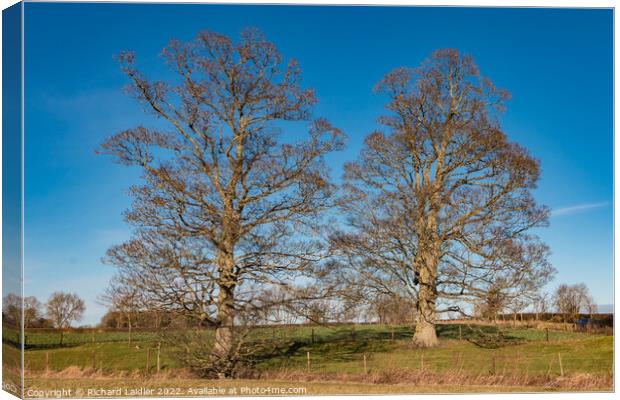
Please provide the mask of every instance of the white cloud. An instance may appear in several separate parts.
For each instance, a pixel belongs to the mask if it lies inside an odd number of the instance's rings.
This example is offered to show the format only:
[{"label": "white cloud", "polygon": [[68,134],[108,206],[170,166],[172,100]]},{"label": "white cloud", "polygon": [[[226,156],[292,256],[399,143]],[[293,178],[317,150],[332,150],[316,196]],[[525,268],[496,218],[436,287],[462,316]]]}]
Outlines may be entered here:
[{"label": "white cloud", "polygon": [[569,215],[577,213],[588,210],[593,209],[604,207],[608,205],[608,202],[598,202],[596,203],[590,203],[580,204],[572,206],[553,209],[551,212],[551,216],[556,216]]}]

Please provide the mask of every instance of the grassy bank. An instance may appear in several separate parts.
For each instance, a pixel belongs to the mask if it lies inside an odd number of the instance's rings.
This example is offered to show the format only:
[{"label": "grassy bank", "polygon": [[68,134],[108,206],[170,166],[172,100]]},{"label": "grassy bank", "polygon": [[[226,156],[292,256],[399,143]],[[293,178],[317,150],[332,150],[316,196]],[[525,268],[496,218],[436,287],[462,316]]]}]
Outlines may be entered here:
[{"label": "grassy bank", "polygon": [[[390,393],[483,391],[478,387],[484,387],[493,392],[505,391],[574,390],[610,390],[612,385],[613,337],[609,336],[563,331],[550,331],[547,341],[547,331],[529,328],[501,328],[494,326],[474,326],[453,324],[438,326],[440,346],[430,349],[421,349],[411,346],[411,328],[406,326],[358,325],[327,327],[270,327],[257,329],[253,338],[272,343],[272,351],[257,360],[255,368],[261,380],[251,381],[257,384],[274,381],[305,382],[318,393]],[[171,345],[162,345],[160,355],[160,375],[156,376],[156,351],[158,335],[145,335],[134,338],[130,346],[127,341],[113,340],[75,345],[41,347],[28,349],[25,354],[28,388],[53,388],[71,381],[77,387],[88,387],[93,383],[124,387],[146,379],[158,388],[183,372],[186,379],[178,380],[176,386],[192,387],[194,380],[175,360]],[[5,358],[16,351],[4,344]]]}]

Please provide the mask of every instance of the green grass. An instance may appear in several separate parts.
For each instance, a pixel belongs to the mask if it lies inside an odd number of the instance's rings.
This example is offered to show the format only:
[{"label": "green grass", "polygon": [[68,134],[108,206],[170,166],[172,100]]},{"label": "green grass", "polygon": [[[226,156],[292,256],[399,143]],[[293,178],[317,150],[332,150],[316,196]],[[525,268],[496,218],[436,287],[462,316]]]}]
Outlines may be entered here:
[{"label": "green grass", "polygon": [[[438,373],[457,371],[469,373],[491,373],[560,374],[560,357],[564,374],[577,373],[608,374],[612,368],[613,337],[567,332],[550,332],[550,342],[545,342],[545,331],[524,328],[500,329],[494,326],[461,326],[461,341],[458,325],[438,325],[440,346],[430,349],[418,349],[411,346],[412,329],[407,326],[392,327],[379,325],[351,325],[331,327],[262,327],[252,333],[253,339],[276,343],[275,351],[258,360],[256,367],[262,372],[282,369],[307,370],[307,355],[309,351],[311,361],[310,372],[355,374],[364,372],[363,359],[366,354],[368,370],[381,370],[392,367],[415,369],[419,368]],[[33,337],[42,347],[26,350],[25,361],[27,369],[33,371],[45,371],[47,359],[49,370],[58,371],[70,366],[91,367],[107,372],[142,370],[146,367],[147,348],[150,348],[150,365],[154,368],[156,355],[155,333],[136,336],[131,346],[116,333],[106,333],[101,343],[45,348],[45,336]],[[163,345],[161,353],[161,365],[164,370],[179,368],[172,355],[172,348]],[[81,338],[77,332],[74,336],[67,334],[66,338],[76,341]]]},{"label": "green grass", "polygon": [[[267,376],[277,378],[290,376],[291,382],[272,380],[247,381],[254,387],[285,383],[289,386],[303,384],[309,394],[439,393],[531,391],[549,390],[543,382],[547,379],[558,379],[562,372],[566,377],[589,376],[602,378],[590,381],[595,389],[610,390],[613,358],[613,337],[583,333],[550,331],[547,343],[545,331],[527,328],[499,328],[495,326],[441,325],[437,327],[440,344],[437,348],[421,349],[411,346],[412,329],[408,326],[358,325],[330,326],[265,327],[254,329],[250,339],[270,343],[275,350],[256,361],[256,368]],[[33,342],[40,344],[26,349],[27,388],[90,387],[124,387],[141,386],[146,378],[146,385],[152,387],[203,387],[211,381],[170,378],[178,375],[180,366],[172,356],[174,348],[169,345],[162,345],[160,358],[163,375],[155,379],[156,345],[161,337],[153,333],[135,334],[132,345],[128,345],[126,334],[116,332],[100,333],[96,338],[100,342],[93,344],[90,333],[71,332],[66,334],[67,345],[59,347],[53,335],[40,333],[32,335]],[[383,380],[371,385],[365,377],[391,373],[395,369],[447,377],[463,375],[473,378],[462,380],[463,385],[454,385],[451,380],[437,381],[433,386],[424,378],[415,385],[406,379],[400,384],[387,385]],[[478,385],[482,380],[475,377],[492,376],[545,377],[529,381],[531,386],[521,386],[527,379],[506,380]],[[19,351],[6,342],[3,346],[5,365],[19,363]],[[78,372],[53,374],[69,367],[97,370],[96,376],[83,376]],[[242,385],[245,381],[217,381],[218,386]],[[148,348],[150,375],[144,375]],[[583,390],[577,382],[569,390]],[[79,344],[85,335],[89,337],[85,344]],[[45,375],[46,365],[52,375]],[[204,331],[204,335],[211,335],[213,331]],[[310,353],[310,369],[306,362]]]},{"label": "green grass", "polygon": [[599,336],[580,333],[554,332],[550,334],[550,342],[545,342],[545,332],[532,329],[509,329],[501,331],[502,343],[498,348],[491,339],[481,345],[478,339],[475,344],[467,340],[479,337],[481,328],[492,339],[500,334],[496,327],[475,328],[470,334],[466,327],[462,327],[463,341],[458,340],[458,325],[439,326],[440,347],[428,349],[413,348],[410,343],[410,328],[401,327],[395,341],[390,340],[390,332],[384,327],[378,326],[358,328],[356,339],[349,337],[346,329],[333,330],[326,339],[319,337],[314,344],[298,341],[284,348],[281,356],[266,360],[258,365],[259,369],[267,370],[280,367],[295,369],[307,368],[307,352],[311,353],[311,371],[333,373],[364,373],[363,359],[366,354],[368,370],[382,370],[392,367],[413,369],[420,368],[434,372],[458,371],[476,373],[484,372],[501,373],[560,374],[559,358],[562,358],[563,373],[609,373],[612,368],[613,340],[612,336]]},{"label": "green grass", "polygon": [[[52,348],[60,346],[60,334],[56,332],[35,332],[26,330],[25,343],[27,348]],[[93,335],[91,331],[85,330],[83,331],[69,331],[64,333],[62,341],[64,347],[93,343]],[[99,332],[95,331],[94,338],[96,343],[119,343],[128,341],[128,332]],[[155,341],[158,335],[154,332],[133,332],[131,336],[132,342]]]},{"label": "green grass", "polygon": [[[46,361],[50,371],[59,371],[71,366],[78,366],[83,368],[92,367],[106,372],[129,371],[146,369],[147,347],[149,350],[149,360],[152,369],[156,362],[156,346],[152,343],[144,342],[138,345],[129,346],[125,343],[113,343],[91,344],[71,347],[46,350],[42,349],[26,351],[25,359],[26,369],[32,371],[42,371],[46,369]],[[171,359],[165,347],[160,356],[161,368],[166,369],[178,367]]]}]

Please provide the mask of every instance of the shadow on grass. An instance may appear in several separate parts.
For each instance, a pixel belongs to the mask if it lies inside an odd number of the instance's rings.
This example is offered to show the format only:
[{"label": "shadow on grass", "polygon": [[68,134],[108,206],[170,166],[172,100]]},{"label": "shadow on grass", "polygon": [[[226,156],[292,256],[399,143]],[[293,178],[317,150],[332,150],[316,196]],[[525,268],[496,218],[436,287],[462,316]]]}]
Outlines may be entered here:
[{"label": "shadow on grass", "polygon": [[[46,350],[55,349],[60,349],[76,347],[83,345],[85,343],[64,343],[61,345],[57,343],[37,344],[30,344],[26,343],[24,346],[24,350],[39,350],[48,349]],[[21,342],[13,340],[7,338],[3,338],[2,342],[9,346],[17,349],[21,349]]]},{"label": "shadow on grass", "polygon": [[[330,328],[316,327],[316,335],[308,335],[304,332],[300,332],[299,337],[295,337],[273,341],[263,349],[255,354],[257,362],[266,361],[274,358],[291,360],[305,358],[306,352],[310,352],[314,358],[332,362],[357,360],[363,353],[377,353],[393,351],[395,346],[402,346],[402,342],[411,340],[414,329],[410,326],[388,326],[356,325]],[[511,331],[502,329],[497,326],[488,325],[446,324],[436,326],[438,337],[443,340],[462,340],[483,348],[497,348],[522,343],[526,340],[514,335]]]},{"label": "shadow on grass", "polygon": [[317,335],[306,337],[289,339],[272,342],[272,346],[267,345],[260,351],[255,353],[256,362],[273,360],[275,358],[281,359],[305,358],[306,352],[311,352],[312,358],[332,362],[357,360],[363,353],[388,352],[396,346],[396,341],[411,338],[412,334],[411,328],[406,326],[379,328],[375,326],[348,326],[346,327],[335,327],[331,329],[317,329]]},{"label": "shadow on grass", "polygon": [[522,343],[525,339],[514,335],[509,331],[505,330],[493,325],[479,325],[457,324],[437,325],[437,331],[438,337],[445,339],[462,339],[474,344],[479,347],[486,348],[497,348],[509,345]]}]

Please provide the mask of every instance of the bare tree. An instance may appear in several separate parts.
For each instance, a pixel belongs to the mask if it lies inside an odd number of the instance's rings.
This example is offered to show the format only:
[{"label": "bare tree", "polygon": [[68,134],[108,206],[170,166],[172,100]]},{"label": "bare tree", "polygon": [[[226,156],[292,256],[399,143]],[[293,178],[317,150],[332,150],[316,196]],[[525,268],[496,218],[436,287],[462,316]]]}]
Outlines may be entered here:
[{"label": "bare tree", "polygon": [[502,279],[498,279],[489,284],[483,295],[476,299],[474,304],[479,316],[490,321],[497,322],[497,317],[506,309],[508,302],[508,297],[505,291],[506,285]]},{"label": "bare tree", "polygon": [[554,294],[553,301],[557,312],[561,313],[564,322],[574,322],[582,311],[583,310],[592,315],[595,311],[595,304],[593,299],[590,295],[588,290],[585,284],[582,283],[573,285],[561,284],[556,290]]},{"label": "bare tree", "polygon": [[536,315],[536,320],[539,320],[540,314],[544,314],[549,311],[550,299],[551,295],[547,292],[540,292],[532,298],[533,309]]},{"label": "bare tree", "polygon": [[187,43],[172,41],[161,53],[178,79],[168,82],[147,80],[135,65],[133,53],[121,54],[122,69],[130,79],[129,90],[146,109],[169,124],[170,130],[137,127],[112,136],[100,148],[101,153],[113,155],[120,163],[142,168],[145,184],[131,188],[134,201],[125,218],[135,229],[134,239],[108,250],[106,260],[121,269],[121,275],[165,308],[191,314],[216,329],[212,360],[221,374],[230,375],[235,364],[231,358],[235,345],[233,324],[252,297],[257,285],[280,284],[305,270],[324,256],[321,242],[308,239],[320,220],[321,212],[332,206],[333,185],[329,183],[323,156],[342,147],[344,135],[322,118],[309,122],[307,139],[294,140],[296,132],[287,132],[286,140],[282,142],[280,132],[283,128],[300,129],[284,122],[308,120],[315,98],[311,89],[302,89],[299,69],[294,59],[284,65],[276,47],[255,30],[243,30],[238,43],[225,36],[208,31],[200,33],[194,41]]},{"label": "bare tree", "polygon": [[265,321],[271,323],[296,323],[303,322],[319,324],[326,324],[334,322],[339,322],[350,316],[350,312],[354,307],[354,305],[343,303],[331,287],[313,284],[302,285],[275,286],[266,289],[256,297],[256,301],[252,303],[253,312],[262,314]]},{"label": "bare tree", "polygon": [[593,318],[594,314],[596,314],[598,310],[598,307],[594,300],[592,296],[588,295],[586,298],[585,305],[585,309],[587,313],[588,313],[590,318]]},{"label": "bare tree", "polygon": [[109,286],[99,300],[108,306],[111,311],[116,311],[126,318],[128,333],[128,345],[132,344],[132,329],[136,321],[139,312],[150,309],[148,306],[148,300],[139,290],[135,285],[128,285],[125,280],[116,275],[111,281]]},{"label": "bare tree", "polygon": [[23,317],[24,328],[32,327],[41,317],[41,304],[36,297],[32,296],[23,297],[10,293],[3,298],[3,312],[9,324],[16,327],[21,326]]},{"label": "bare tree", "polygon": [[41,311],[42,305],[36,297],[32,296],[28,296],[24,298],[24,328],[28,328],[33,326],[41,317]]},{"label": "bare tree", "polygon": [[403,298],[398,296],[380,295],[373,298],[370,302],[372,312],[376,317],[380,324],[399,324],[412,323],[415,316],[415,302],[408,298]]},{"label": "bare tree", "polygon": [[547,268],[540,268],[536,269],[518,269],[516,270],[508,269],[497,274],[495,278],[486,286],[482,285],[479,291],[474,297],[474,301],[483,317],[496,322],[498,314],[506,312],[512,313],[513,320],[516,324],[517,314],[522,312],[531,305],[540,306],[541,292],[543,286],[547,284],[553,275],[553,271]]},{"label": "bare tree", "polygon": [[76,294],[72,294],[63,292],[54,292],[47,301],[46,306],[46,312],[49,319],[53,322],[54,326],[60,330],[60,344],[63,345],[63,330],[70,327],[73,322],[81,320],[85,307],[84,301]]},{"label": "bare tree", "polygon": [[[414,343],[425,347],[437,345],[435,323],[438,312],[464,311],[460,301],[481,297],[493,280],[502,275],[511,275],[510,280],[547,279],[553,271],[546,260],[548,249],[528,230],[546,225],[548,208],[537,206],[531,194],[539,176],[539,164],[523,147],[509,141],[496,119],[509,95],[481,76],[470,56],[461,56],[456,50],[437,50],[416,69],[399,68],[387,74],[377,85],[377,90],[388,96],[387,110],[391,113],[379,119],[389,130],[388,134],[377,131],[367,137],[358,162],[346,164],[346,185],[348,200],[344,209],[348,214],[348,228],[333,235],[333,242],[344,260],[342,264],[353,277],[390,290],[397,285],[417,302]],[[446,304],[445,308],[438,307],[440,300]]]}]

